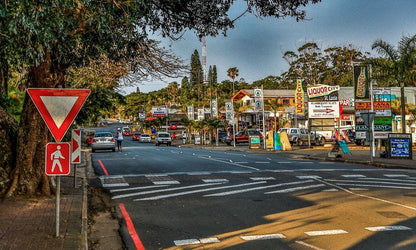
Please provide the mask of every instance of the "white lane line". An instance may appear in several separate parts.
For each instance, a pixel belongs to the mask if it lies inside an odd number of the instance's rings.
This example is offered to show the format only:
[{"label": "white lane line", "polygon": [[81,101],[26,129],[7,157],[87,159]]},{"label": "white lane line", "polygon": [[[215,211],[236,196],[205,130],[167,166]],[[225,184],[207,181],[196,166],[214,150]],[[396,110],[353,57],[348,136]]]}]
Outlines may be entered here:
[{"label": "white lane line", "polygon": [[164,177],[169,175],[167,174],[146,174],[145,176],[146,178],[159,177]]},{"label": "white lane line", "polygon": [[335,192],[340,190],[333,188],[331,189],[322,190],[322,192]]},{"label": "white lane line", "polygon": [[370,231],[387,231],[404,230],[413,230],[410,228],[405,226],[400,225],[396,226],[385,226],[369,227],[364,228]]},{"label": "white lane line", "polygon": [[240,164],[248,164],[248,162],[235,162],[233,163]]},{"label": "white lane line", "polygon": [[246,241],[261,240],[278,239],[286,238],[287,237],[282,234],[267,234],[263,235],[255,235],[241,236],[239,237]]},{"label": "white lane line", "polygon": [[269,180],[277,180],[273,177],[251,177],[250,179],[254,181]]},{"label": "white lane line", "polygon": [[[211,188],[196,190],[185,192],[173,193],[175,194],[162,195],[151,197],[146,198],[136,199],[134,201],[153,200],[157,200],[167,198],[180,196],[190,194],[205,192],[222,189],[232,188],[246,186],[261,184],[268,183],[264,181],[260,181],[262,182],[257,182],[241,184],[234,185],[228,186],[223,186],[219,187]],[[204,184],[207,185],[213,185],[211,184]],[[219,183],[213,183],[216,184],[221,184]]]},{"label": "white lane line", "polygon": [[272,159],[268,157],[269,158],[265,158],[270,161],[271,159],[272,161]]},{"label": "white lane line", "polygon": [[289,164],[294,162],[286,161],[280,161],[282,162],[278,162],[276,163],[283,164]]},{"label": "white lane line", "polygon": [[366,187],[370,187],[387,188],[400,189],[404,189],[415,190],[416,188],[416,187],[407,187],[397,186],[383,185],[379,185],[361,184],[343,183],[336,183],[337,185],[344,186],[351,186]]},{"label": "white lane line", "polygon": [[315,175],[311,175],[309,176],[295,176],[299,179],[317,179],[322,177]]},{"label": "white lane line", "polygon": [[[260,190],[270,188],[278,187],[288,185],[305,184],[303,183],[313,182],[313,180],[308,180],[306,181],[302,181],[286,183],[282,183],[273,185],[257,187],[253,188],[237,190],[219,193],[204,195],[204,197],[220,196],[224,196],[234,194],[252,191]],[[266,183],[265,181],[264,183]]]},{"label": "white lane line", "polygon": [[312,249],[319,250],[325,250],[323,249],[310,244],[306,243],[302,241],[296,241],[294,242],[310,248]]},{"label": "white lane line", "polygon": [[306,164],[311,164],[315,162],[297,162],[299,163]]},{"label": "white lane line", "polygon": [[365,188],[349,188],[349,190],[354,191],[366,191],[370,189]]},{"label": "white lane line", "polygon": [[212,183],[225,182],[229,182],[229,180],[227,179],[202,179],[203,182],[208,183]]},{"label": "white lane line", "polygon": [[361,175],[342,175],[342,177],[349,178],[364,178],[367,176]]},{"label": "white lane line", "polygon": [[312,231],[306,232],[304,233],[310,236],[316,236],[329,235],[344,234],[349,233],[346,231],[341,229],[338,229],[334,230],[330,230],[316,231]]},{"label": "white lane line", "polygon": [[265,162],[258,161],[254,163],[258,164],[269,164],[271,162],[266,162]]},{"label": "white lane line", "polygon": [[402,204],[386,200],[370,196],[356,193],[349,190],[340,186],[341,185],[336,185],[326,181],[324,181],[321,179],[317,179],[315,180],[325,184],[341,189],[341,190],[350,194],[364,198],[375,200],[381,202],[399,206],[405,208],[412,210],[416,210],[416,207],[412,207],[407,205]]},{"label": "white lane line", "polygon": [[405,179],[407,180],[399,179],[383,178],[365,178],[362,180],[373,180],[388,181],[406,182],[411,183],[416,183],[416,180],[409,180]]},{"label": "white lane line", "polygon": [[127,191],[140,190],[156,188],[162,187],[166,187],[166,185],[154,185],[150,186],[134,187],[130,188],[118,189],[108,190],[111,192],[109,193],[122,192]]},{"label": "white lane line", "polygon": [[186,174],[191,176],[195,175],[211,175],[211,172],[203,171],[199,171],[201,172],[190,172]]},{"label": "white lane line", "polygon": [[217,238],[213,237],[214,238],[204,238],[200,239],[201,244],[209,244],[214,243],[218,243],[221,241]]},{"label": "white lane line", "polygon": [[130,185],[127,183],[113,183],[111,184],[102,184],[102,187],[106,188],[117,187],[125,187]]},{"label": "white lane line", "polygon": [[200,241],[197,239],[186,239],[184,240],[175,240],[174,242],[176,246],[192,245],[196,244],[200,244]]},{"label": "white lane line", "polygon": [[334,162],[317,162],[320,164],[332,164]]},{"label": "white lane line", "polygon": [[404,177],[408,178],[410,176],[403,174],[384,174],[384,176],[389,177],[394,177],[392,178],[397,177]]},{"label": "white lane line", "polygon": [[321,187],[326,185],[323,184],[315,184],[317,185],[312,185],[300,187],[293,188],[280,190],[272,191],[264,193],[266,194],[283,193],[287,193],[296,191],[309,189],[312,188]]},{"label": "white lane line", "polygon": [[200,157],[197,158],[207,159],[205,160],[210,160],[214,161],[228,164],[236,166],[243,168],[251,169],[254,170],[259,171],[260,169],[248,166],[243,165],[233,162],[225,161],[212,158]]},{"label": "white lane line", "polygon": [[150,191],[145,191],[136,193],[132,193],[123,195],[120,195],[112,197],[112,199],[116,199],[129,197],[134,196],[144,195],[162,192],[174,191],[179,190],[195,188],[204,187],[208,186],[217,185],[221,183],[211,183],[209,184],[204,184],[194,185],[182,187],[171,188],[154,190]]},{"label": "white lane line", "polygon": [[411,186],[416,187],[416,183],[401,183],[393,182],[379,181],[375,181],[357,180],[347,180],[329,179],[325,179],[325,181],[329,181],[341,183],[351,182],[352,183],[359,183],[376,184],[385,184],[396,185]]},{"label": "white lane line", "polygon": [[168,181],[153,181],[151,182],[155,185],[176,185],[181,183],[178,181],[172,180],[174,181],[170,181],[166,180]]}]

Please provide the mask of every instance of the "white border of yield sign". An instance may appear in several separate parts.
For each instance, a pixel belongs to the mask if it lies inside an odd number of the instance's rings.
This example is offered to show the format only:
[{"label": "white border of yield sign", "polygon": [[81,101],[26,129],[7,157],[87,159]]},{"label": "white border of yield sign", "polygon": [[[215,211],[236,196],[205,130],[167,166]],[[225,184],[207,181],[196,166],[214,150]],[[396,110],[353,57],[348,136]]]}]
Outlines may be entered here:
[{"label": "white border of yield sign", "polygon": [[80,164],[81,162],[81,131],[78,129],[73,129],[71,135],[72,135],[71,144],[71,164]]}]

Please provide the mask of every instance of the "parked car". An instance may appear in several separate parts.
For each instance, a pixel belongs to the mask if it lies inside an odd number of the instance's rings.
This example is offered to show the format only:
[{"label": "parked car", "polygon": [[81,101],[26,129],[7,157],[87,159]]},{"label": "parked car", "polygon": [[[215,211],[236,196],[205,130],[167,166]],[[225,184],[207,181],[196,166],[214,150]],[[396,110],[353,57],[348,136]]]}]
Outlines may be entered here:
[{"label": "parked car", "polygon": [[227,132],[219,132],[218,134],[219,142],[221,142],[225,143],[225,140],[227,136]]},{"label": "parked car", "polygon": [[[243,143],[248,143],[249,141],[249,136],[257,135],[260,136],[260,140],[263,141],[263,137],[259,131],[258,130],[250,129],[248,130],[240,131],[236,134],[235,135],[235,142],[236,144]],[[227,136],[225,139],[225,143],[228,145],[232,145],[234,142],[234,136]]]},{"label": "parked car", "polygon": [[156,146],[159,146],[161,144],[167,144],[165,145],[170,146],[172,141],[171,138],[170,134],[167,132],[157,132],[155,136],[154,142]]},{"label": "parked car", "polygon": [[91,146],[92,148],[92,152],[94,152],[97,150],[112,150],[114,153],[115,151],[116,145],[115,140],[112,133],[110,132],[96,132],[93,138]]},{"label": "parked car", "polygon": [[128,127],[123,127],[122,130],[124,136],[131,136],[132,134],[131,129]]},{"label": "parked car", "polygon": [[277,132],[285,132],[288,134],[289,142],[293,145],[297,145],[299,146],[308,144],[309,139],[311,142],[311,144],[320,145],[324,145],[326,141],[325,137],[315,132],[311,132],[309,138],[309,134],[308,129],[300,128],[282,128]]},{"label": "parked car", "polygon": [[146,142],[150,143],[151,142],[151,138],[150,135],[146,134],[141,134],[140,139],[139,137],[139,142]]},{"label": "parked car", "polygon": [[132,135],[132,141],[139,141],[140,135],[141,135],[140,132],[134,132]]}]

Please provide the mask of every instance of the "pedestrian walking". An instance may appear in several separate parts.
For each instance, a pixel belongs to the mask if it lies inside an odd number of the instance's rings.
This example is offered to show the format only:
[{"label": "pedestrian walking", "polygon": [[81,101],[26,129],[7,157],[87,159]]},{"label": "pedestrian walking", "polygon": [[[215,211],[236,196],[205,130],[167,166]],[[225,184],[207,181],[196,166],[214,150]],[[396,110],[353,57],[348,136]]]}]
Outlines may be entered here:
[{"label": "pedestrian walking", "polygon": [[118,127],[116,138],[117,136],[117,147],[119,152],[122,152],[122,144],[124,137],[123,139],[123,134],[120,127],[119,129]]}]

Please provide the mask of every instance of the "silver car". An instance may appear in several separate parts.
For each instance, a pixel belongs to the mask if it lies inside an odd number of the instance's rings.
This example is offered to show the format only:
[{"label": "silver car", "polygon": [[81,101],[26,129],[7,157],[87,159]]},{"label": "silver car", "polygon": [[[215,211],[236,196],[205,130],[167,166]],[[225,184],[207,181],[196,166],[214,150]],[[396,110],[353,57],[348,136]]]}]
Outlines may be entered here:
[{"label": "silver car", "polygon": [[115,151],[116,145],[115,140],[112,133],[110,132],[96,132],[93,138],[91,146],[92,148],[92,152],[94,152],[97,150],[112,150],[114,153]]},{"label": "silver car", "polygon": [[151,138],[150,135],[146,134],[141,134],[139,138],[139,142],[146,142],[150,143],[151,142]]}]

